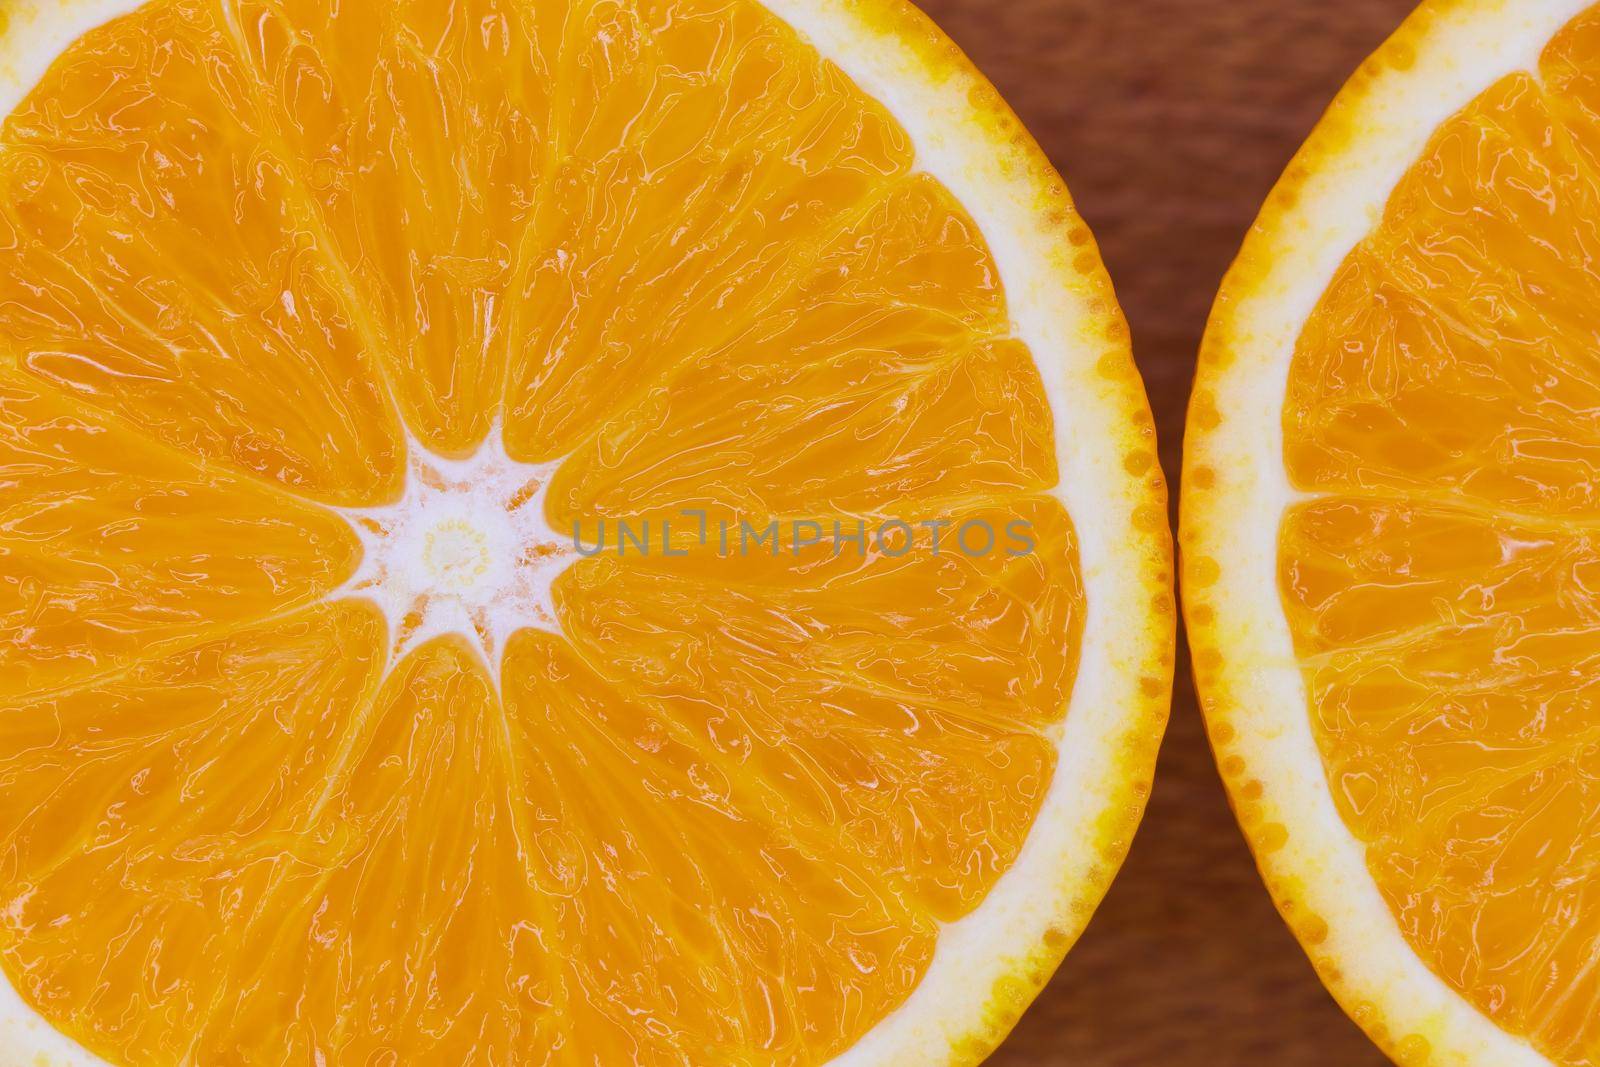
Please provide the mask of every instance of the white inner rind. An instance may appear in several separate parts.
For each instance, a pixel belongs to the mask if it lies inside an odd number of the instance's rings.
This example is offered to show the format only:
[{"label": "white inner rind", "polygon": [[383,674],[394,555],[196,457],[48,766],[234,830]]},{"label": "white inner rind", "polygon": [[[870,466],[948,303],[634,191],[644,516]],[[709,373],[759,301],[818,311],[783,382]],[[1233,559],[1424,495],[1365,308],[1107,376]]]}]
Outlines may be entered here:
[{"label": "white inner rind", "polygon": [[410,440],[405,488],[401,500],[380,507],[339,509],[364,547],[359,569],[331,598],[362,598],[378,606],[386,621],[389,638],[388,667],[392,669],[407,653],[438,637],[456,633],[476,653],[498,688],[503,651],[512,634],[524,628],[561,633],[552,592],[555,579],[579,557],[572,539],[563,539],[547,526],[544,507],[551,480],[560,463],[524,464],[508,458],[497,425],[473,456],[459,461],[433,455]]},{"label": "white inner rind", "polygon": [[[991,1028],[992,1000],[1000,983],[1034,967],[1051,930],[1075,938],[1100,892],[1108,875],[1104,825],[1139,803],[1124,792],[1130,776],[1148,774],[1147,757],[1128,751],[1129,740],[1145,729],[1129,721],[1150,702],[1140,691],[1141,680],[1168,672],[1169,624],[1153,605],[1148,551],[1129,550],[1136,511],[1152,501],[1146,479],[1129,474],[1123,463],[1131,443],[1127,384],[1096,370],[1101,354],[1117,346],[1106,341],[1106,289],[1072,268],[1064,250],[1067,221],[1058,215],[1045,224],[1039,173],[1022,146],[1002,151],[971,101],[982,84],[964,71],[935,74],[905,39],[865,22],[854,0],[761,0],[898,118],[914,144],[919,168],[940,181],[962,203],[982,232],[997,263],[1017,336],[1034,355],[1055,416],[1060,498],[1074,521],[1087,604],[1078,675],[1065,721],[1054,733],[1060,757],[1051,788],[1018,860],[973,913],[943,929],[929,971],[907,1002],[833,1063],[837,1067],[924,1067],[949,1062],[953,1047]],[[51,0],[48,6],[18,10],[0,42],[0,114],[8,114],[68,44],[94,26],[140,6],[139,0]],[[0,1065],[76,1065],[102,1063],[51,1029],[0,979]]]},{"label": "white inner rind", "polygon": [[1339,816],[1308,716],[1308,697],[1280,597],[1278,581],[1279,533],[1283,513],[1298,498],[1284,467],[1282,415],[1290,368],[1299,334],[1346,257],[1374,229],[1393,190],[1425,149],[1435,129],[1501,78],[1517,71],[1536,73],[1543,48],[1559,29],[1593,4],[1593,0],[1459,0],[1425,6],[1416,17],[1432,20],[1409,69],[1385,69],[1352,105],[1332,109],[1350,145],[1316,162],[1291,211],[1247,244],[1240,260],[1273,264],[1265,279],[1223,314],[1232,361],[1214,380],[1220,428],[1195,437],[1189,465],[1204,463],[1217,479],[1187,550],[1217,560],[1221,575],[1205,595],[1217,614],[1212,629],[1224,639],[1221,688],[1238,703],[1228,718],[1238,735],[1229,745],[1262,784],[1262,811],[1289,829],[1288,843],[1266,861],[1271,869],[1294,878],[1302,906],[1328,923],[1329,936],[1315,951],[1339,961],[1346,1009],[1375,1007],[1394,1041],[1414,1034],[1428,1040],[1435,1066],[1548,1067],[1549,1061],[1523,1040],[1500,1029],[1425,965],[1410,946],[1367,869],[1364,847]]}]

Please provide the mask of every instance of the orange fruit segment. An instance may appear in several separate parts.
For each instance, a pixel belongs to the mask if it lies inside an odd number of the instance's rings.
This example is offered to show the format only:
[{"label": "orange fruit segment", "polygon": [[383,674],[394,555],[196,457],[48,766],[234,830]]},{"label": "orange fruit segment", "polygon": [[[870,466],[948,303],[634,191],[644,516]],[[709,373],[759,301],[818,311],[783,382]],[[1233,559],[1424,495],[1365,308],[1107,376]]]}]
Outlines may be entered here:
[{"label": "orange fruit segment", "polygon": [[[1269,206],[1217,302],[1191,423],[1197,444],[1186,465],[1196,496],[1184,515],[1201,686],[1234,801],[1280,905],[1338,997],[1399,1062],[1583,1065],[1600,1061],[1600,977],[1593,965],[1600,929],[1587,881],[1597,848],[1591,728],[1595,643],[1597,399],[1594,253],[1600,204],[1600,9],[1543,2],[1515,12],[1477,3],[1433,3],[1425,6],[1345,92]],[[1268,460],[1245,462],[1243,438],[1267,432],[1281,445]]]},{"label": "orange fruit segment", "polygon": [[974,1062],[997,1043],[1075,938],[1123,855],[1147,791],[1170,673],[1169,547],[1149,419],[1108,282],[1056,176],[966,61],[907,7],[742,0],[153,1],[115,14],[83,1],[0,29],[0,48],[60,53],[14,96],[0,142],[0,970],[0,1047],[62,1063],[867,1064]]},{"label": "orange fruit segment", "polygon": [[[863,558],[822,543],[785,558],[756,553],[728,558],[705,552],[635,568],[625,560],[595,559],[569,571],[556,593],[572,646],[614,686],[667,721],[695,722],[710,708],[730,709],[706,722],[707,756],[750,790],[747,802],[801,835],[843,840],[876,884],[892,884],[925,923],[953,921],[972,909],[1016,858],[1053,774],[1057,758],[1047,734],[1070,690],[1080,647],[1083,591],[1072,529],[1057,505],[1031,500],[978,518],[999,530],[1009,522],[1029,522],[1040,549],[1025,557],[972,557],[950,547],[939,555]],[[919,826],[981,827],[971,836],[924,834]]]},{"label": "orange fruit segment", "polygon": [[300,221],[305,211],[287,163],[264,150],[262,122],[248,105],[249,73],[230,48],[216,16],[174,3],[149,9],[100,29],[56,62],[45,82],[8,117],[3,130],[0,322],[18,369],[134,422],[170,445],[265,476],[319,500],[350,503],[393,488],[401,430],[371,368],[372,356],[353,328],[356,309]]},{"label": "orange fruit segment", "polygon": [[[1600,938],[1600,916],[1586,919],[1581,874],[1597,846],[1587,792],[1588,666],[1595,654],[1592,612],[1600,558],[1585,520],[1595,512],[1600,386],[1590,355],[1596,324],[1590,250],[1600,246],[1600,182],[1583,160],[1593,134],[1563,117],[1594,111],[1600,96],[1577,92],[1563,73],[1596,66],[1600,18],[1590,15],[1565,28],[1545,49],[1538,72],[1506,76],[1438,130],[1428,150],[1391,197],[1384,224],[1363,242],[1307,324],[1291,375],[1285,411],[1289,474],[1296,486],[1330,494],[1289,514],[1282,537],[1285,599],[1300,655],[1320,661],[1306,672],[1321,746],[1347,822],[1368,845],[1368,865],[1408,938],[1439,973],[1515,1034],[1526,1035],[1560,1062],[1589,1062],[1600,1053],[1600,976],[1587,966]],[[1392,487],[1402,500],[1371,499],[1363,494]],[[1327,590],[1308,571],[1337,583]]]},{"label": "orange fruit segment", "polygon": [[10,367],[0,370],[0,479],[5,499],[0,514],[0,698],[13,699],[79,685],[117,673],[160,651],[310,603],[337,587],[360,547],[339,517],[241,473],[212,469],[158,441],[147,431]]}]

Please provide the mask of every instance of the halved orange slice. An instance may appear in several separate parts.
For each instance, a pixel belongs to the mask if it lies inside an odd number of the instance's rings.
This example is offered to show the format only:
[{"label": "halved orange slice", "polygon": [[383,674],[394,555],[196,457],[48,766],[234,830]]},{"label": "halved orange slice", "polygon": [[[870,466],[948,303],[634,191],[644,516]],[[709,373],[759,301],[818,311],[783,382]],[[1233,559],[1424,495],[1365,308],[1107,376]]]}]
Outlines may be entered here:
[{"label": "halved orange slice", "polygon": [[1569,0],[1450,0],[1425,4],[1346,88],[1278,186],[1221,291],[1206,342],[1190,416],[1182,523],[1186,608],[1209,730],[1236,808],[1279,905],[1337,998],[1393,1057],[1404,1064],[1585,1065],[1600,1062],[1600,805],[1596,692],[1600,631],[1600,6]]},{"label": "halved orange slice", "polygon": [[848,0],[56,0],[7,9],[0,47],[0,592],[0,1062],[38,1064],[925,1064],[974,1062],[998,1041],[1082,928],[1124,854],[1147,792],[1171,674],[1170,548],[1150,420],[1109,283],[1059,180],[986,83],[926,21],[901,3]]}]

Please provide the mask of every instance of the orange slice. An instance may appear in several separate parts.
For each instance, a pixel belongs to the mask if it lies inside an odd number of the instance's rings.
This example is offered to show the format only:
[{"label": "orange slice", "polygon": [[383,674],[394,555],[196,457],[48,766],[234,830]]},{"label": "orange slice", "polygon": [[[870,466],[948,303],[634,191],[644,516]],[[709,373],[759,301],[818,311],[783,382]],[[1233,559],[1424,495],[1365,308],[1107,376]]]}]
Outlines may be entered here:
[{"label": "orange slice", "polygon": [[156,0],[143,6],[76,0],[11,11],[0,40],[0,666],[0,1063],[921,1064],[975,1062],[998,1042],[1082,928],[1124,854],[1146,795],[1171,674],[1170,551],[1150,420],[1109,283],[1059,180],[984,81],[922,17],[898,3],[797,0]]},{"label": "orange slice", "polygon": [[1274,193],[1221,292],[1208,334],[1190,418],[1183,519],[1185,605],[1210,732],[1235,805],[1278,904],[1337,998],[1393,1057],[1404,1064],[1585,1065],[1600,1062],[1600,913],[1591,870],[1600,859],[1594,735],[1600,446],[1596,251],[1600,243],[1600,7],[1574,2],[1428,2],[1349,84]]}]

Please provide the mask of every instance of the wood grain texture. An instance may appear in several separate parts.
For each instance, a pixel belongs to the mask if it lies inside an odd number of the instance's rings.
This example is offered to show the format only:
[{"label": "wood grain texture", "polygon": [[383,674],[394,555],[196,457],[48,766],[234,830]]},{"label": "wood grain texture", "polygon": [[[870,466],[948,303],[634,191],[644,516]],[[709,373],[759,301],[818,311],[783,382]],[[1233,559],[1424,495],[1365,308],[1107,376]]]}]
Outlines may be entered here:
[{"label": "wood grain texture", "polygon": [[[1135,351],[1156,412],[1166,473],[1176,488],[1186,402],[1203,325],[1220,279],[1272,184],[1342,83],[1411,10],[1408,0],[918,0],[998,86],[1066,177],[1081,211],[1096,233],[1133,331]],[[1083,939],[989,1067],[1233,1067],[1374,1067],[1387,1062],[1325,993],[1264,891],[1230,811],[1203,735],[1187,661],[1180,649],[1176,698],[1150,808],[1126,866]]]}]

